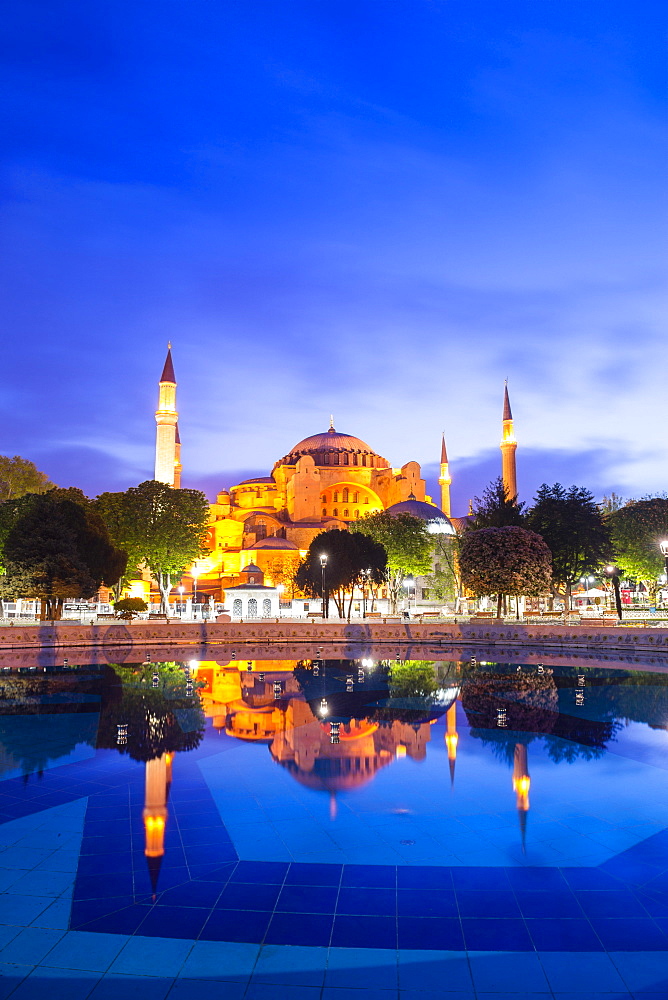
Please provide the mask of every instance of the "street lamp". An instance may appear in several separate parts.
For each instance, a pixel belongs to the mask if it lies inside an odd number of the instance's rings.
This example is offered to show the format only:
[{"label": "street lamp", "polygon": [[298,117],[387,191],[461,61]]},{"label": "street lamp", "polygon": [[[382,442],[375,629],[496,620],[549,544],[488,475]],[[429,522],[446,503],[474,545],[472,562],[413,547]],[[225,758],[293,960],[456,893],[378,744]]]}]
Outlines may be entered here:
[{"label": "street lamp", "polygon": [[319,556],[320,560],[322,575],[322,591],[323,613],[323,618],[328,618],[328,601],[326,587],[326,570],[328,558],[327,554],[323,553]]},{"label": "street lamp", "polygon": [[588,593],[590,588],[590,584],[595,581],[595,577],[587,575],[581,578],[581,580],[584,584],[585,588],[585,596],[588,597]]},{"label": "street lamp", "polygon": [[192,587],[191,610],[192,617],[194,620],[195,616],[195,606],[197,598],[197,581],[200,571],[196,566],[191,569],[192,582],[193,580]]},{"label": "street lamp", "polygon": [[668,540],[662,540],[660,543],[660,548],[661,552],[664,557],[664,569],[666,576],[666,583],[668,586]]},{"label": "street lamp", "polygon": [[404,585],[407,591],[408,599],[408,609],[410,612],[411,600],[411,589],[414,588],[415,582],[414,578],[409,576],[404,579]]},{"label": "street lamp", "polygon": [[616,566],[608,565],[605,569],[606,574],[609,578],[612,584],[617,615],[620,621],[622,620],[623,613],[620,590],[620,571]]}]

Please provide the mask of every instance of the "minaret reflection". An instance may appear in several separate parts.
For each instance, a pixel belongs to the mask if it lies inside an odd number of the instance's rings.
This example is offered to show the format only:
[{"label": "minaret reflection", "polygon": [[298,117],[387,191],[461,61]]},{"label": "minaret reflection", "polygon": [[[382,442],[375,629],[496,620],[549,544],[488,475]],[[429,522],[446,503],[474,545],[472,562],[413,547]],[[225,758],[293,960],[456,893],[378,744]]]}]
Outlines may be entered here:
[{"label": "minaret reflection", "polygon": [[528,769],[528,762],[527,745],[518,743],[514,747],[513,772],[512,787],[516,794],[516,805],[518,812],[522,841],[522,851],[526,854],[526,834],[527,816],[530,806],[529,798],[530,780]]},{"label": "minaret reflection", "polygon": [[145,801],[143,813],[143,819],[145,831],[145,851],[154,899],[157,891],[157,885],[162,859],[164,855],[164,841],[165,829],[168,816],[167,801],[171,783],[173,754],[167,753],[145,763]]},{"label": "minaret reflection", "polygon": [[445,740],[448,756],[451,783],[451,787],[454,787],[455,769],[458,742],[459,738],[456,726],[457,725],[456,714],[456,700],[447,711],[446,716],[446,729]]}]

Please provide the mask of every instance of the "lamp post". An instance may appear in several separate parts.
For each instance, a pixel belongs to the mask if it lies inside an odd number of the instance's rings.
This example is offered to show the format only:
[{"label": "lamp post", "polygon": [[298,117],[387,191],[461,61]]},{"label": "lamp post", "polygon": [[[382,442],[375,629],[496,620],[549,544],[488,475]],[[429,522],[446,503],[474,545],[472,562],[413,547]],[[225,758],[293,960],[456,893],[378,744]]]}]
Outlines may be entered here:
[{"label": "lamp post", "polygon": [[620,591],[619,569],[616,566],[608,565],[605,570],[606,574],[610,579],[612,584],[614,595],[616,612],[620,621],[622,620],[622,613],[623,615]]},{"label": "lamp post", "polygon": [[407,591],[408,603],[408,610],[410,613],[411,599],[411,589],[414,588],[415,582],[414,578],[409,576],[404,579],[404,585]]},{"label": "lamp post", "polygon": [[363,616],[365,619],[367,610],[366,601],[367,587],[369,583],[371,575],[371,569],[362,570],[362,584],[363,606]]},{"label": "lamp post", "polygon": [[668,587],[668,540],[662,540],[660,543],[660,548],[661,552],[664,557],[664,570],[666,577],[666,584]]},{"label": "lamp post", "polygon": [[320,560],[322,575],[322,591],[323,613],[323,618],[328,618],[328,598],[326,588],[326,570],[328,558],[327,554],[323,553],[320,556]]},{"label": "lamp post", "polygon": [[196,566],[192,568],[191,573],[193,582],[192,603],[192,615],[194,620],[195,614],[195,607],[197,595],[197,580],[199,575],[199,571]]},{"label": "lamp post", "polygon": [[590,583],[594,583],[595,577],[592,576],[587,575],[580,578],[584,584],[585,588],[585,595],[589,599],[588,595],[590,587]]},{"label": "lamp post", "polygon": [[183,600],[184,586],[180,584],[177,589],[179,594],[179,615],[182,619],[183,615]]}]

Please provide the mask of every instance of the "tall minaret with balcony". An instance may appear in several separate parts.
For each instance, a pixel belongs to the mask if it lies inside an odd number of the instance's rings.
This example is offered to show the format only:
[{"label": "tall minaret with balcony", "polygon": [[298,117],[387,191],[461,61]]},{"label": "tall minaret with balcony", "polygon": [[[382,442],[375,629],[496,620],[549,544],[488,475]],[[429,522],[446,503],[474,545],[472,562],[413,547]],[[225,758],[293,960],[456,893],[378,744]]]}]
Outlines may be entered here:
[{"label": "tall minaret with balcony", "polygon": [[509,400],[507,381],[504,390],[504,398],[502,428],[502,440],[500,446],[502,454],[502,479],[508,498],[512,499],[517,496],[516,463],[516,452],[517,444],[514,433],[512,413]]},{"label": "tall minaret with balcony", "polygon": [[168,344],[168,350],[159,385],[159,402],[155,417],[157,425],[154,480],[179,488],[181,467],[180,462],[180,441],[178,431],[178,414],[176,408],[176,383],[171,353],[171,344]]},{"label": "tall minaret with balcony", "polygon": [[441,502],[441,510],[449,517],[451,513],[450,488],[452,480],[449,471],[449,467],[445,439],[443,433],[442,437],[439,481]]}]

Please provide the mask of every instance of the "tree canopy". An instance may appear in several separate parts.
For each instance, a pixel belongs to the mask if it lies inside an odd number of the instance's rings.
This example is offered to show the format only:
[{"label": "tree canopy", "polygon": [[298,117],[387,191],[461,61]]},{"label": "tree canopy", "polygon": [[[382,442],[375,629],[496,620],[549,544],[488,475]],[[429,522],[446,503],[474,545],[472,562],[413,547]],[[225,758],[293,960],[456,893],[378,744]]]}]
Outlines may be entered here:
[{"label": "tree canopy", "polygon": [[206,533],[209,517],[209,505],[205,495],[200,491],[188,489],[176,489],[151,479],[122,493],[103,494],[98,498],[97,503],[107,522],[113,539],[129,553],[129,563],[133,568],[143,563],[148,567],[160,590],[162,607],[165,614],[169,614],[169,594],[173,585],[196,559],[207,554]]},{"label": "tree canopy", "polygon": [[6,574],[0,579],[0,593],[9,597],[38,597],[42,601],[41,619],[60,618],[64,599],[68,597],[92,598],[102,583],[111,587],[125,570],[126,554],[113,545],[103,522],[91,503],[79,489],[52,489],[48,493],[30,495],[2,505],[5,509],[0,517],[3,528],[3,566]]},{"label": "tree canopy", "polygon": [[570,607],[571,588],[585,575],[599,571],[601,566],[613,559],[613,551],[608,527],[592,493],[585,488],[572,486],[567,491],[560,483],[550,486],[543,484],[537,492],[534,503],[527,516],[527,527],[542,535],[552,554],[552,594],[564,598],[567,611]]},{"label": "tree canopy", "polygon": [[489,484],[483,492],[482,498],[476,497],[473,506],[473,521],[469,526],[475,529],[495,527],[516,526],[520,527],[525,524],[524,503],[517,503],[517,496],[510,497],[503,482],[502,477],[498,477]]},{"label": "tree canopy", "polygon": [[308,551],[295,576],[296,585],[306,594],[316,597],[323,597],[322,586],[323,577],[320,557],[323,553],[327,555],[325,585],[328,592],[334,598],[340,617],[346,617],[345,598],[349,594],[347,615],[350,615],[354,589],[365,584],[378,584],[384,581],[387,559],[384,547],[367,535],[338,529],[334,529],[321,533],[312,540]]},{"label": "tree canopy", "polygon": [[362,533],[371,537],[382,546],[387,554],[386,579],[392,610],[396,611],[404,578],[409,575],[426,575],[432,572],[432,543],[425,522],[418,518],[406,513],[395,515],[383,511],[368,515],[350,524],[350,531],[354,533]]},{"label": "tree canopy", "polygon": [[652,597],[655,593],[657,577],[663,572],[664,560],[659,547],[660,542],[668,539],[668,499],[658,497],[631,502],[608,515],[607,521],[618,562],[625,574],[645,583]]},{"label": "tree canopy", "polygon": [[551,582],[551,558],[549,549],[543,539],[534,532],[515,526],[495,527],[466,532],[462,537],[460,551],[460,568],[463,585],[478,597],[497,594],[497,615],[500,616],[503,595],[530,596],[539,596],[549,591]]},{"label": "tree canopy", "polygon": [[0,502],[15,499],[27,494],[42,494],[55,487],[46,474],[38,470],[34,463],[17,455],[12,457],[0,455]]}]

